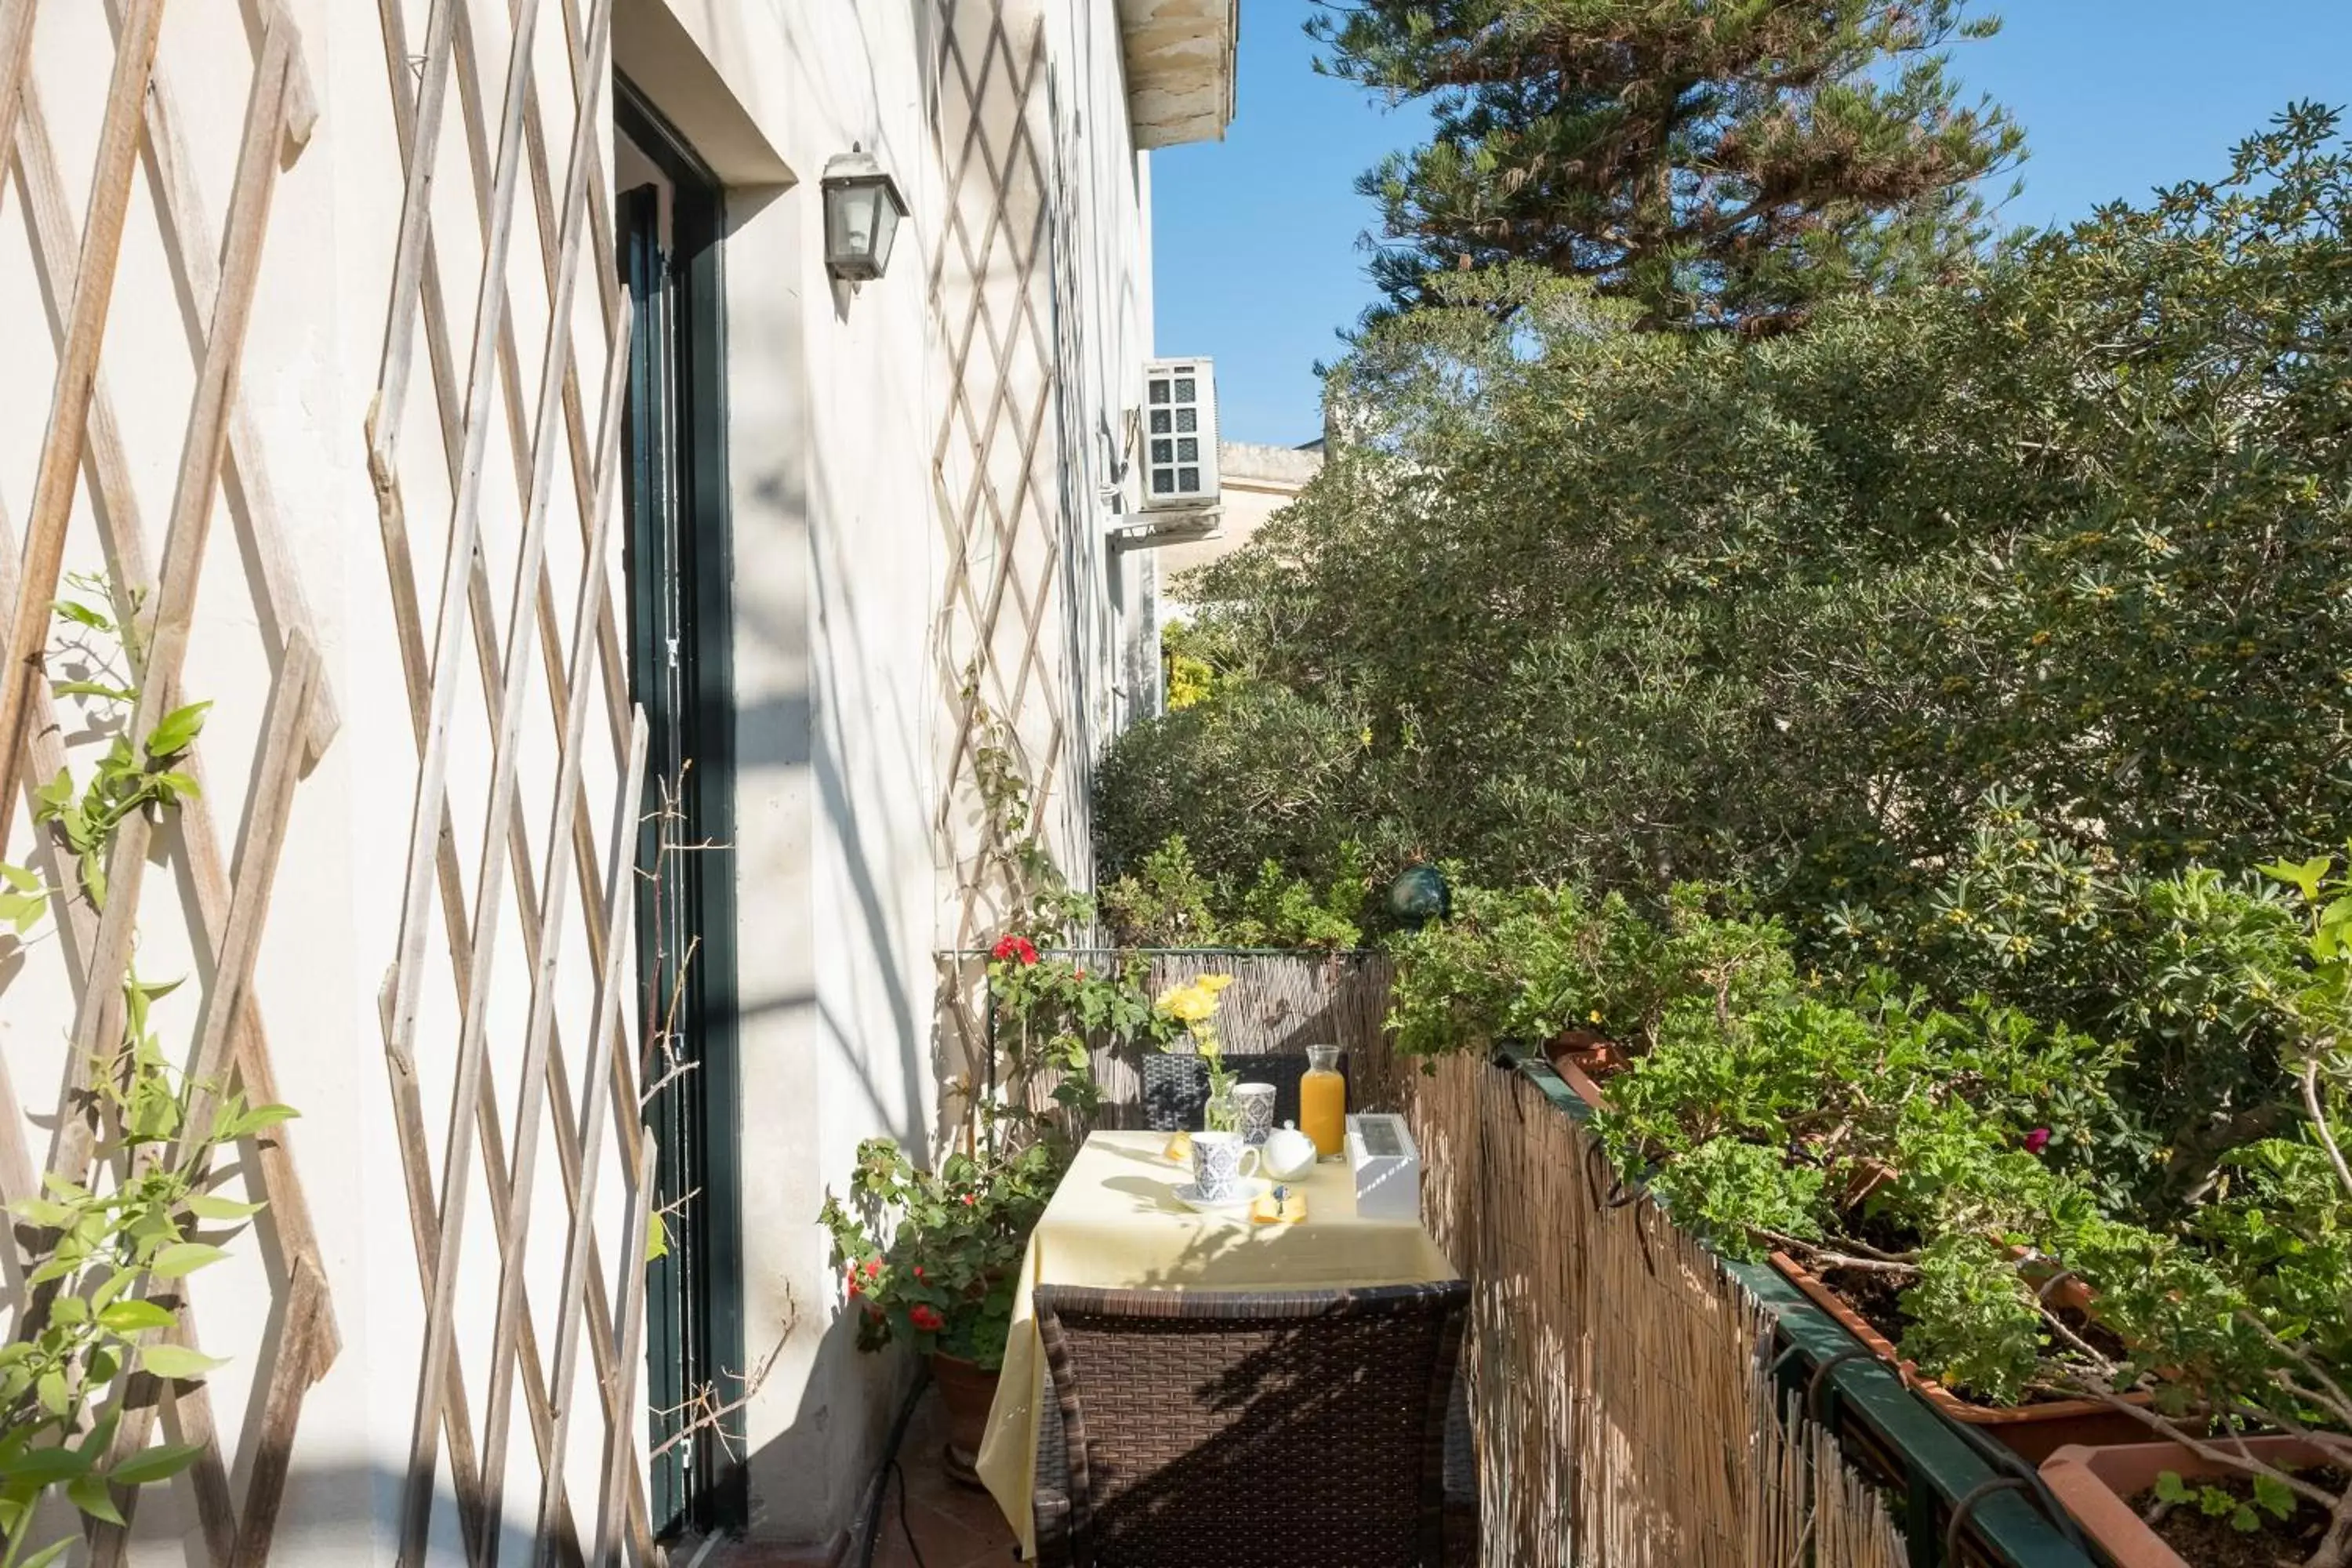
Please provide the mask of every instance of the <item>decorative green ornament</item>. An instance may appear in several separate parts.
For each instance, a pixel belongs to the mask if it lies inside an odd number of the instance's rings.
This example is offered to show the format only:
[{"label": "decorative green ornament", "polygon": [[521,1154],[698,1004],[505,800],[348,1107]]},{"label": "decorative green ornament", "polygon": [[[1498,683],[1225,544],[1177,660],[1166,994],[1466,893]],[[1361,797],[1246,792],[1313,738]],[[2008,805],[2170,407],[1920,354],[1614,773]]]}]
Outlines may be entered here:
[{"label": "decorative green ornament", "polygon": [[1433,919],[1445,919],[1450,913],[1450,890],[1443,875],[1433,866],[1423,863],[1409,867],[1393,880],[1387,898],[1390,915],[1405,925],[1417,928]]}]

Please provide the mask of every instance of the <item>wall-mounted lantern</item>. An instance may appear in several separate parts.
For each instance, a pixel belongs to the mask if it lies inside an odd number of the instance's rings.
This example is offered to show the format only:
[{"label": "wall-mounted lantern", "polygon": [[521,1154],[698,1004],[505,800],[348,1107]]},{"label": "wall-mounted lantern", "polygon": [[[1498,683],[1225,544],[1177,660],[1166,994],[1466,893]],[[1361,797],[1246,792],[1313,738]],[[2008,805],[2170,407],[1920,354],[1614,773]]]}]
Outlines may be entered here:
[{"label": "wall-mounted lantern", "polygon": [[825,261],[833,277],[855,283],[880,279],[887,267],[898,223],[908,212],[896,184],[872,155],[854,147],[852,153],[830,159],[821,179],[825,226]]}]

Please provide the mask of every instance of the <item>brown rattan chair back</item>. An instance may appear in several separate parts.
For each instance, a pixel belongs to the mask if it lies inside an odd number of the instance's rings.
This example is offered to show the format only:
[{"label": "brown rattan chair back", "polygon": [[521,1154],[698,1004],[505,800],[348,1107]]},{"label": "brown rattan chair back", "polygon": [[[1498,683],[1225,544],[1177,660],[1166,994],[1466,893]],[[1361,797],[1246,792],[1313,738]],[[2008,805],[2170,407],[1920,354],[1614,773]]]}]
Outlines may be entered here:
[{"label": "brown rattan chair back", "polygon": [[1437,1568],[1444,1559],[1445,1430],[1469,1286],[1454,1282],[1318,1291],[1250,1293],[1039,1288],[1034,1301],[1066,1449],[1066,1491],[1056,1496],[1042,1465],[1037,1519],[1063,1539],[1040,1542],[1042,1557],[1088,1568]]}]

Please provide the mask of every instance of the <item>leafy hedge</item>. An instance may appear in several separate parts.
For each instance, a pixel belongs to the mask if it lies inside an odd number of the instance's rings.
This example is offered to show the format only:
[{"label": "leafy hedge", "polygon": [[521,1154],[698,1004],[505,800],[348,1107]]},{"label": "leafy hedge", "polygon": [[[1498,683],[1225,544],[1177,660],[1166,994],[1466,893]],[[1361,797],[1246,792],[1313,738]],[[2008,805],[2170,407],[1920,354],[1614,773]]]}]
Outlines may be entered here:
[{"label": "leafy hedge", "polygon": [[1758,342],[1630,332],[1618,310],[1553,279],[1470,274],[1452,302],[1375,327],[1335,374],[1329,395],[1361,429],[1281,518],[1191,585],[1221,678],[1195,705],[1124,736],[1101,772],[1101,850],[1116,873],[1178,829],[1211,874],[1246,881],[1266,858],[1313,876],[1349,837],[1393,862],[1414,851],[1457,858],[1491,883],[1563,879],[1654,889],[1677,879],[1751,879],[1781,909],[1920,899],[1988,788],[2008,785],[2044,804],[2048,827],[2146,871],[2330,846],[2352,810],[2352,252],[2344,231],[2352,189],[2329,113],[2302,107],[2239,151],[2230,176],[2020,244],[1954,285],[1831,306],[1807,331]]}]

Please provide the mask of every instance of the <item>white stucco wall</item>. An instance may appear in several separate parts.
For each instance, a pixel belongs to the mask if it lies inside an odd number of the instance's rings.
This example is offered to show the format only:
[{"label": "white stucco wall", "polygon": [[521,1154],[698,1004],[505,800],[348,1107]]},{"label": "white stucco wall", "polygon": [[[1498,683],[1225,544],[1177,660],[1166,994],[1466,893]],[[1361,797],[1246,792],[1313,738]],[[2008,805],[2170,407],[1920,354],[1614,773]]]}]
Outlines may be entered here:
[{"label": "white stucco wall", "polygon": [[[961,670],[983,650],[1045,801],[1048,837],[1083,883],[1089,760],[1115,728],[1156,705],[1151,557],[1109,551],[1102,532],[1151,334],[1148,161],[1133,148],[1115,0],[616,1],[614,58],[728,184],[724,256],[738,796],[730,863],[739,902],[746,1360],[782,1348],[745,1417],[756,1536],[822,1551],[859,1501],[905,1365],[854,1353],[814,1215],[864,1137],[887,1134],[928,1149],[940,1133],[937,951],[957,929],[970,862],[953,836]],[[306,1403],[278,1538],[281,1562],[392,1562],[425,1317],[377,1000],[396,942],[417,752],[365,447],[398,227],[401,174],[384,40],[375,0],[294,0],[317,128],[283,159],[243,379],[342,727],[300,783],[256,979],[284,1098],[304,1112],[288,1133],[318,1224],[342,1350]],[[190,331],[142,163],[103,363],[150,553],[159,555],[194,372]],[[239,507],[216,506],[184,689],[215,703],[205,739],[210,807],[234,847],[279,637],[255,589],[257,545]],[[0,514],[20,539],[47,419],[59,310],[27,236],[21,184],[0,179]],[[226,205],[257,36],[239,0],[172,0],[161,58],[213,222]],[[38,1163],[73,1011],[61,945],[0,938],[0,1045]],[[106,6],[42,5],[35,71],[71,205],[84,202],[112,46]],[[824,273],[817,182],[826,160],[856,143],[892,170],[912,206],[887,277],[853,291]],[[197,1317],[208,1351],[235,1358],[212,1382],[223,1428],[241,1430],[275,1329],[267,1216],[258,1237],[202,1279]],[[449,485],[427,357],[419,353],[397,462],[429,643],[446,545]],[[453,94],[432,212],[461,375],[481,249],[465,125]],[[1043,38],[1044,70],[1025,95],[950,104],[939,87],[946,26]],[[458,859],[470,889],[483,866],[491,725],[466,645],[450,789]],[[436,905],[415,1072],[437,1166],[457,1077],[457,994]],[[479,1408],[499,1259],[477,1153],[458,1292],[458,1362]],[[502,405],[490,410],[481,542],[501,637],[522,511]],[[504,1115],[515,1106],[530,971],[511,914],[499,927],[488,1070]],[[527,1256],[534,1325],[551,1337],[565,1226],[562,1173],[542,1142]],[[583,568],[622,585],[620,546],[584,568],[567,461],[551,478],[550,563],[561,647]],[[201,968],[169,858],[149,875],[139,962],[151,976]],[[1010,114],[1027,124],[1044,184],[989,184],[942,149]],[[526,197],[509,269],[526,410],[545,332],[538,232]],[[543,5],[534,85],[559,184],[571,111],[562,8]],[[1051,254],[1016,279],[984,254],[957,272],[953,209],[970,239],[992,226],[992,202],[1039,227]],[[954,582],[976,582],[1017,557],[1035,615],[982,634],[950,613]],[[534,867],[542,865],[554,727],[535,698],[519,752]],[[205,1560],[184,1483],[149,1497],[141,1526],[155,1561]],[[587,957],[575,921],[558,941],[563,1047],[576,1064],[587,1033]],[[495,139],[507,7],[472,5],[487,132]],[[1008,540],[966,537],[971,487],[1013,489],[1033,486]],[[537,1492],[529,1426],[517,1409],[508,1485],[510,1557]],[[615,1283],[637,1267],[620,1253],[622,1171],[609,1150],[596,1224]],[[594,289],[583,284],[572,324],[593,422],[604,328]],[[1034,447],[1015,426],[957,426],[959,395],[1045,409]],[[618,772],[609,744],[591,748],[584,784],[601,853]],[[45,861],[21,791],[0,816],[0,859]],[[1003,349],[1023,297],[1042,312],[1043,358],[1013,365]],[[69,568],[103,563],[87,479],[72,520]],[[158,1006],[159,1026],[184,1040],[198,1019],[196,985]],[[997,359],[985,368],[950,358],[974,310]],[[574,1496],[595,1495],[592,1421],[573,1441]],[[446,1505],[435,1516],[436,1552],[454,1561],[457,1526]],[[419,48],[427,0],[398,7]],[[574,1405],[596,1405],[584,1358]],[[79,765],[104,737],[74,731]]]},{"label": "white stucco wall", "polygon": [[[732,146],[774,160],[790,180],[730,195],[726,248],[740,766],[735,865],[741,921],[746,1340],[752,1358],[784,1346],[746,1416],[755,1537],[821,1552],[848,1521],[870,1475],[906,1363],[856,1355],[814,1214],[867,1136],[937,1147],[940,1074],[934,950],[954,928],[960,864],[941,819],[962,672],[976,645],[952,623],[959,586],[984,583],[999,558],[992,537],[959,551],[970,484],[1001,492],[1028,592],[1047,592],[1015,721],[1051,803],[1049,828],[1074,874],[1084,879],[1088,760],[1139,703],[1132,669],[1152,678],[1149,560],[1114,555],[1101,541],[1102,489],[1117,484],[1117,447],[1088,432],[1120,432],[1150,339],[1147,163],[1128,143],[1120,37],[1111,0],[965,0],[959,7],[817,0],[759,13],[673,0],[631,0],[622,12],[620,65],[683,130],[721,83],[740,113],[705,153],[725,178]],[[887,276],[852,291],[823,270],[817,182],[826,160],[856,143],[877,154],[910,205]],[[980,179],[965,135],[1003,137],[1022,116],[1055,169],[1047,259],[1024,269],[988,251],[985,236],[1039,217],[1035,189]],[[1021,510],[1019,428],[958,426],[955,411],[1043,392],[1048,420],[1029,459],[1043,481]],[[1024,289],[1041,304],[1054,375],[1043,384],[1012,342]],[[1041,23],[1048,72],[1024,100],[1005,91],[1005,65]],[[938,85],[950,25],[971,73],[996,73],[980,105]],[[1008,680],[1025,637],[1005,621],[992,645]],[[964,335],[976,296],[987,321],[976,347]]]}]

